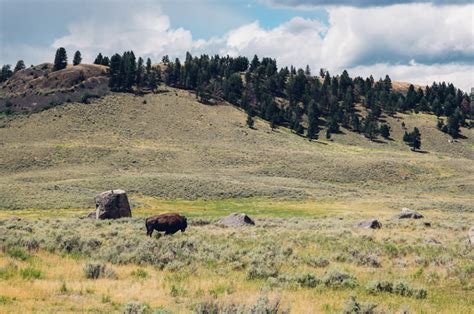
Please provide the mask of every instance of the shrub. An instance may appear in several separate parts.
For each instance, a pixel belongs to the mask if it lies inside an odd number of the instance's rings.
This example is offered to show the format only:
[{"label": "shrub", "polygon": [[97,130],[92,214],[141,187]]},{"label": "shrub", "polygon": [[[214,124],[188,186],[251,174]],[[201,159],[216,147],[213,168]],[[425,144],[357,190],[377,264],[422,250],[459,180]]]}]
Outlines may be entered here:
[{"label": "shrub", "polygon": [[17,247],[10,247],[12,248],[8,248],[6,252],[7,254],[8,255],[16,259],[18,259],[22,261],[24,261],[30,258],[30,256],[23,248]]},{"label": "shrub", "polygon": [[69,293],[69,289],[67,287],[66,282],[63,281],[59,289],[59,293],[61,294],[65,294]]},{"label": "shrub", "polygon": [[133,301],[125,304],[122,314],[141,314],[150,313],[150,307],[146,304],[137,301]]},{"label": "shrub", "polygon": [[11,262],[10,263],[0,268],[0,279],[8,280],[9,279],[13,277],[17,274],[18,268],[16,264]]},{"label": "shrub", "polygon": [[355,277],[345,272],[338,270],[333,269],[326,272],[322,279],[322,283],[327,287],[334,288],[352,288],[356,286],[357,285],[357,281]]},{"label": "shrub", "polygon": [[42,276],[42,272],[39,270],[35,269],[30,266],[19,271],[22,278],[26,280],[35,279],[40,279]]},{"label": "shrub", "polygon": [[402,282],[394,283],[387,281],[371,281],[366,287],[366,292],[373,294],[383,293],[383,292],[387,293],[391,293],[401,295],[399,296],[413,297],[417,299],[423,299],[427,297],[427,292],[425,288],[418,289],[414,288],[407,284]]},{"label": "shrub", "polygon": [[272,266],[270,265],[262,264],[264,265],[255,265],[255,264],[250,266],[247,272],[247,279],[251,280],[258,279],[266,279],[270,277],[276,277],[278,274],[278,270]]},{"label": "shrub", "polygon": [[260,313],[273,314],[280,313],[284,314],[290,312],[288,308],[282,308],[279,297],[272,300],[265,296],[261,296],[254,305],[239,305],[233,304],[227,305],[217,302],[212,302],[208,301],[197,304],[194,308],[194,312],[201,314],[234,313]]},{"label": "shrub", "polygon": [[372,294],[376,294],[381,292],[385,292],[392,293],[393,291],[393,283],[392,283],[388,281],[371,281],[366,287],[367,292]]},{"label": "shrub", "polygon": [[311,257],[310,257],[305,260],[305,262],[310,266],[315,267],[319,267],[324,268],[322,267],[327,267],[329,264],[330,263],[328,259],[320,257],[319,258]]},{"label": "shrub", "polygon": [[144,270],[140,268],[131,272],[131,276],[132,276],[138,279],[145,279],[149,276],[147,272]]},{"label": "shrub", "polygon": [[307,288],[313,288],[317,286],[320,282],[320,280],[318,280],[314,274],[308,273],[306,274],[300,275],[296,280],[298,284],[302,287]]},{"label": "shrub", "polygon": [[104,275],[105,267],[105,265],[101,263],[86,263],[83,269],[84,271],[85,277],[89,279],[97,279],[102,276]]},{"label": "shrub", "polygon": [[343,310],[343,314],[371,314],[376,312],[374,311],[377,306],[377,304],[369,303],[362,303],[357,300],[355,296],[351,296],[348,301],[347,301]]}]

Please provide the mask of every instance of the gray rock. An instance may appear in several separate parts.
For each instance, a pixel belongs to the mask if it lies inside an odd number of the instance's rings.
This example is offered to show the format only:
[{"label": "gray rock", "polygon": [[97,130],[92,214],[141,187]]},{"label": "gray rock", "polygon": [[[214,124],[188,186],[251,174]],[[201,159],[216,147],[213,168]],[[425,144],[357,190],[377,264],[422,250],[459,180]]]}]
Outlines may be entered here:
[{"label": "gray rock", "polygon": [[361,221],[356,224],[356,227],[363,228],[379,229],[383,226],[382,225],[379,221],[375,219],[370,219],[372,220],[367,220]]},{"label": "gray rock", "polygon": [[472,247],[473,246],[474,248],[474,226],[472,226],[469,230],[468,234],[470,243]]},{"label": "gray rock", "polygon": [[125,217],[131,217],[131,211],[127,196],[125,191],[119,189],[117,190],[112,190],[103,192],[95,196],[96,210],[96,219],[115,219]]},{"label": "gray rock", "polygon": [[396,219],[418,219],[423,218],[423,215],[422,215],[415,211],[408,208],[402,208],[402,210],[400,214],[394,216],[393,218]]},{"label": "gray rock", "polygon": [[221,219],[217,222],[220,225],[231,227],[235,227],[250,226],[255,225],[254,221],[248,216],[244,213],[233,213]]}]

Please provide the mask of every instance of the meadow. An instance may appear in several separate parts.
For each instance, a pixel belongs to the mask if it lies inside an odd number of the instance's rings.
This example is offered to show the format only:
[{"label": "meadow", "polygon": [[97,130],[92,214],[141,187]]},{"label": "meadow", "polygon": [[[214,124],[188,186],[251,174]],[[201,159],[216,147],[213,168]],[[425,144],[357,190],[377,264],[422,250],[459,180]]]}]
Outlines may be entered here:
[{"label": "meadow", "polygon": [[[391,139],[372,142],[360,135],[344,130],[330,141],[323,139],[311,142],[283,128],[271,130],[267,123],[257,119],[254,130],[245,126],[246,113],[228,105],[208,106],[197,103],[189,92],[168,88],[155,95],[137,96],[113,93],[90,104],[71,103],[31,115],[0,117],[0,313],[37,312],[215,313],[219,312],[364,313],[474,313],[474,254],[466,233],[474,223],[474,146],[472,129],[462,129],[465,139],[453,142],[436,128],[434,116],[422,114],[399,114],[395,117],[384,117],[392,129]],[[125,188],[131,201],[133,218],[113,221],[97,221],[84,218],[94,207],[94,194],[113,188]],[[186,232],[164,237],[145,237],[144,217],[164,212],[178,212],[187,216],[190,224]],[[216,225],[218,219],[234,212],[244,212],[255,220],[256,227],[226,228]],[[405,130],[418,126],[422,134],[422,152],[412,153],[401,140]],[[402,207],[414,208],[426,217],[419,220],[392,220]],[[373,218],[383,223],[381,230],[363,229],[354,226],[358,221]]]}]

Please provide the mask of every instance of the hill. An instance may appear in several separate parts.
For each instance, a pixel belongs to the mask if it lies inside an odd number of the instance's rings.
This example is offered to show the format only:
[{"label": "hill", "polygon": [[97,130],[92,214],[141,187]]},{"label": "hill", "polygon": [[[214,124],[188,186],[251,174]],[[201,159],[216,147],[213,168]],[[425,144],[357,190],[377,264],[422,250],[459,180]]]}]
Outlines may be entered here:
[{"label": "hill", "polygon": [[[102,190],[120,187],[132,193],[132,200],[144,206],[143,197],[178,199],[253,197],[267,197],[287,199],[318,199],[329,201],[347,202],[356,199],[364,199],[393,207],[408,206],[465,210],[473,191],[473,129],[461,129],[466,138],[453,143],[448,136],[435,128],[435,117],[424,114],[398,114],[394,117],[381,116],[392,128],[391,140],[370,141],[360,134],[344,130],[330,141],[324,140],[310,141],[282,127],[272,130],[267,122],[257,118],[254,130],[245,125],[246,113],[231,105],[208,106],[197,102],[193,93],[167,87],[158,93],[143,96],[121,93],[112,93],[89,104],[71,103],[32,115],[1,116],[0,141],[1,208],[84,208],[93,207],[91,195]],[[422,152],[411,152],[402,140],[403,132],[416,126],[422,131]]]},{"label": "hill", "polygon": [[106,74],[108,68],[100,65],[82,64],[74,66],[70,65],[65,69],[58,71],[52,71],[54,64],[44,63],[29,68],[17,71],[5,82],[0,85],[0,112],[4,112],[8,109],[13,112],[36,112],[67,102],[80,101],[90,97],[99,97],[105,95],[109,90],[108,85],[109,79]]},{"label": "hill", "polygon": [[[344,129],[330,140],[311,141],[281,126],[272,130],[268,122],[256,117],[254,129],[247,128],[245,111],[226,103],[211,106],[197,102],[195,94],[170,87],[160,87],[158,93],[138,96],[128,93],[112,93],[88,103],[68,103],[31,115],[0,115],[0,312],[52,312],[131,312],[135,310],[181,313],[201,313],[231,309],[246,312],[256,308],[267,311],[290,308],[293,313],[316,312],[324,314],[377,306],[381,312],[402,311],[445,313],[468,313],[472,307],[472,249],[467,237],[467,229],[474,224],[473,211],[474,180],[473,129],[461,129],[466,138],[455,141],[435,128],[435,117],[427,114],[399,114],[379,117],[392,127],[392,139],[371,141],[360,134]],[[132,204],[133,217],[116,221],[99,221],[81,218],[95,207],[93,199],[96,193],[114,188],[126,189]],[[186,232],[164,237],[146,237],[143,218],[163,212],[178,212],[190,218]],[[215,220],[233,212],[245,212],[255,220],[257,226],[245,228],[222,228]],[[418,126],[422,135],[422,151],[413,152],[402,142],[403,122],[408,130]],[[393,219],[403,206],[416,209],[426,217],[422,221]],[[381,220],[382,228],[375,230],[355,227],[361,219]]]}]

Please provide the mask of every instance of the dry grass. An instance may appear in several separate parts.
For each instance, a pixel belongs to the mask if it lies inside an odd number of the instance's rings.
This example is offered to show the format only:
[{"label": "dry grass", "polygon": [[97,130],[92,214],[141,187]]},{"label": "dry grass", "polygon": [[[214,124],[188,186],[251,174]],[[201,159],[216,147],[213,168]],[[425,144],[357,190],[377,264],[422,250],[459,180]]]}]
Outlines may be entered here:
[{"label": "dry grass", "polygon": [[[474,223],[473,214],[465,213],[451,215],[441,211],[423,211],[433,226],[427,229],[418,221],[394,221],[390,219],[393,211],[377,212],[384,228],[377,230],[366,230],[352,227],[357,220],[374,217],[374,211],[359,210],[357,206],[351,216],[348,209],[337,212],[326,210],[326,218],[316,209],[316,218],[256,218],[257,227],[243,229],[223,228],[210,224],[196,224],[202,217],[191,219],[191,224],[187,231],[173,236],[150,239],[146,237],[142,219],[137,218],[114,222],[96,222],[88,219],[66,218],[28,218],[20,221],[1,221],[0,230],[3,235],[0,245],[5,249],[0,258],[0,268],[14,262],[20,270],[29,266],[42,272],[41,279],[25,280],[16,273],[13,277],[0,280],[2,294],[8,301],[0,305],[0,312],[14,311],[20,303],[24,311],[61,311],[72,312],[121,310],[128,301],[138,301],[148,304],[152,309],[162,308],[175,312],[190,312],[199,302],[210,301],[225,304],[253,304],[263,294],[273,299],[280,296],[282,305],[291,307],[292,313],[339,312],[350,295],[355,294],[359,300],[377,303],[379,310],[394,312],[407,308],[412,312],[468,313],[472,310],[473,290],[472,252],[467,239],[467,227]],[[320,279],[331,269],[343,270],[356,278],[357,284],[353,289],[322,286],[300,287],[295,279],[304,274],[311,274]],[[425,300],[384,293],[374,295],[367,292],[364,288],[374,280],[402,281],[413,287],[426,289],[428,294]],[[118,274],[118,279],[86,279],[82,267],[90,260],[103,261]],[[279,207],[294,210],[298,213],[309,212],[310,202],[270,202],[269,208]],[[253,266],[258,273],[265,272],[266,267],[275,267],[278,273],[275,278],[249,279],[248,273]],[[27,256],[22,260],[22,255],[10,253],[8,248],[31,246],[31,239],[36,239],[40,251],[22,249]],[[327,259],[329,265],[323,264],[318,267],[309,260]],[[102,243],[96,249],[89,249],[93,239]],[[426,244],[429,239],[436,239],[440,244]],[[145,257],[148,253],[157,258],[149,260]],[[170,254],[174,255],[172,259],[162,258]],[[63,234],[62,238],[55,238],[54,234]],[[72,237],[78,237],[77,242],[71,242]]]},{"label": "dry grass", "polygon": [[[362,136],[345,130],[331,141],[321,140],[310,142],[282,128],[272,131],[266,122],[256,120],[256,131],[245,127],[245,113],[230,106],[206,106],[196,102],[194,96],[184,91],[169,89],[164,93],[139,97],[128,94],[112,94],[90,104],[69,104],[28,116],[0,117],[0,244],[4,249],[0,256],[0,268],[12,262],[19,267],[10,278],[0,279],[0,312],[16,312],[21,304],[23,312],[102,312],[121,311],[127,302],[135,300],[147,303],[152,309],[163,308],[178,313],[192,311],[197,302],[217,302],[221,304],[254,304],[261,295],[268,295],[271,300],[281,297],[282,306],[290,306],[293,313],[338,312],[352,293],[361,301],[378,303],[381,310],[399,312],[406,308],[414,312],[451,313],[469,313],[473,307],[472,249],[468,245],[466,231],[474,222],[474,201],[473,130],[462,129],[465,138],[456,143],[448,143],[446,135],[437,130],[432,116],[420,114],[386,118],[392,129],[393,141],[370,142]],[[91,211],[95,193],[113,188],[125,188],[132,203],[134,218],[123,222],[99,223],[76,218]],[[159,239],[147,239],[144,234],[142,217],[161,212],[178,212],[186,214],[192,222],[186,233]],[[352,289],[336,289],[319,284],[312,288],[300,286],[298,276],[310,273],[320,280],[329,269],[342,269],[357,279],[358,285]],[[364,289],[372,280],[402,280],[414,287],[427,288],[428,296],[422,300],[388,293],[372,295]],[[239,230],[219,228],[211,222],[231,212],[246,212],[258,221],[257,228]],[[92,260],[100,260],[116,271],[118,279],[85,279],[82,266]],[[402,206],[421,210],[433,227],[425,228],[416,221],[396,222],[389,220]],[[402,120],[408,129],[419,126],[425,153],[411,153],[401,139],[403,135]],[[190,242],[196,248],[167,262],[139,257],[140,248],[158,250],[153,256],[162,257],[178,248],[186,248]],[[355,229],[352,224],[368,217],[382,220],[383,228],[377,231]],[[265,264],[275,261],[280,278],[248,280],[254,258],[257,276],[273,271]],[[24,261],[21,253],[9,253],[8,248],[31,246],[34,238],[39,242],[39,251],[28,252]],[[20,272],[28,267],[41,271],[39,279],[24,279]],[[87,250],[87,245],[75,247],[77,243],[96,243],[90,239],[101,240],[100,249]],[[148,274],[137,279],[137,268]],[[7,220],[12,216],[22,217],[20,222]],[[124,254],[118,247],[130,243]],[[286,248],[293,249],[288,258],[284,253]],[[63,251],[69,245],[76,249]],[[264,252],[276,252],[268,257]]]}]

